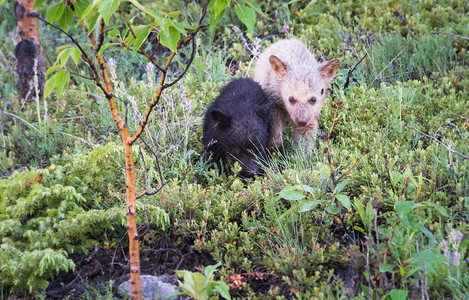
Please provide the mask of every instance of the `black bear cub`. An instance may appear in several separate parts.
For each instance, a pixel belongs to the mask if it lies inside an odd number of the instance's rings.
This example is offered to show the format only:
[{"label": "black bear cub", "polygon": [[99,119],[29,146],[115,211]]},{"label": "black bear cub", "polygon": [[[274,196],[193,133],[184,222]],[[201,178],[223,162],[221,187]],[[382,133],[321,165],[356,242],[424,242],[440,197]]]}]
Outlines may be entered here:
[{"label": "black bear cub", "polygon": [[242,169],[240,175],[243,177],[250,177],[261,174],[262,171],[257,159],[265,157],[265,151],[269,137],[271,119],[270,115],[274,102],[268,100],[259,84],[248,78],[240,78],[234,80],[223,88],[220,94],[206,111],[204,119],[203,136],[202,140],[206,151],[206,155],[219,165],[228,161],[238,161]]}]

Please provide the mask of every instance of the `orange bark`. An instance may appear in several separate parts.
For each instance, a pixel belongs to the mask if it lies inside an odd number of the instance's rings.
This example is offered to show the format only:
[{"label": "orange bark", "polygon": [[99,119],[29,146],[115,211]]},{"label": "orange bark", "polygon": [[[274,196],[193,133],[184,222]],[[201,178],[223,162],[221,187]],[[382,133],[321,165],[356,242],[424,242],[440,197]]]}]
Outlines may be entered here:
[{"label": "orange bark", "polygon": [[[112,92],[112,86],[103,56],[101,55],[96,57],[104,84],[103,90],[107,99],[110,112],[115,122],[120,130],[124,146],[124,150],[126,171],[126,198],[127,210],[126,214],[127,220],[127,231],[129,239],[130,273],[131,289],[132,299],[141,300],[142,296],[141,290],[140,265],[139,244],[136,220],[136,206],[135,183],[135,174],[133,154],[131,139],[129,133],[129,129],[118,112],[116,104]],[[81,21],[82,28],[87,33],[94,48],[96,48],[98,44],[93,34],[90,34],[86,25]],[[103,34],[104,23],[101,21],[100,30],[100,34]]]},{"label": "orange bark", "polygon": [[[19,79],[18,90],[21,98],[27,101],[35,101],[37,96],[42,99],[44,80],[44,66],[43,59],[40,52],[39,20],[29,14],[38,12],[33,10],[35,0],[18,0],[15,5],[14,12],[17,19],[18,38],[18,42],[15,48],[15,56],[17,60],[17,71]],[[38,90],[39,95],[36,94]]]},{"label": "orange bark", "polygon": [[40,46],[39,26],[39,22],[37,18],[33,17],[30,17],[26,14],[33,12],[33,8],[36,0],[19,0],[15,7],[15,14],[18,20],[18,42],[25,40],[29,40],[33,41]]}]

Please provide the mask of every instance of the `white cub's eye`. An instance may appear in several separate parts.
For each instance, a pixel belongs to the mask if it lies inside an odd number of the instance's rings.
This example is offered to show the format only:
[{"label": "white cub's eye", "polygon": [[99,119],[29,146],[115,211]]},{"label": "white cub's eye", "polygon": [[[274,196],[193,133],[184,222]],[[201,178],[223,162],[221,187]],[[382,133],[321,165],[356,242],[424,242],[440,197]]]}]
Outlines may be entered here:
[{"label": "white cub's eye", "polygon": [[292,96],[290,96],[289,98],[289,102],[292,104],[294,104],[298,101]]},{"label": "white cub's eye", "polygon": [[309,101],[310,104],[315,104],[317,102],[317,98],[316,97],[312,97]]}]

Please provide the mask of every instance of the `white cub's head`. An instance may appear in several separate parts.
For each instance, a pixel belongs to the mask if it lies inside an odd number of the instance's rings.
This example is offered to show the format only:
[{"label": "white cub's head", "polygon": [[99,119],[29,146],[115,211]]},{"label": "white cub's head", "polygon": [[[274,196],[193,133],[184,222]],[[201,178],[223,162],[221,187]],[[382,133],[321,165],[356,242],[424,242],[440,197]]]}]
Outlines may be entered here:
[{"label": "white cub's head", "polygon": [[335,58],[325,62],[312,65],[303,65],[299,64],[293,65],[289,65],[274,55],[270,55],[269,61],[276,76],[278,81],[278,91],[286,109],[296,126],[306,128],[311,127],[318,118],[325,99],[330,89],[330,84],[335,76],[340,64],[339,60]]}]

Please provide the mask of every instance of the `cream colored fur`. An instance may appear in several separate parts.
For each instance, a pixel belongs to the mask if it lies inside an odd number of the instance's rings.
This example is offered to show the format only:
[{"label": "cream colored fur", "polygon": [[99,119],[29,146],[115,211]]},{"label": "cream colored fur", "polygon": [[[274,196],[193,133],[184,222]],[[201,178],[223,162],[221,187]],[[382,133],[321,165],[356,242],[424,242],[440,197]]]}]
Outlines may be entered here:
[{"label": "cream colored fur", "polygon": [[330,89],[330,84],[334,77],[339,66],[339,61],[335,59],[321,63],[317,61],[314,55],[301,41],[294,39],[276,41],[259,56],[254,72],[254,80],[260,83],[265,93],[276,101],[276,106],[272,113],[272,123],[268,147],[272,149],[279,148],[283,143],[283,134],[285,121],[291,120],[295,126],[294,141],[298,145],[299,136],[303,136],[308,145],[308,151],[310,151],[311,141],[316,139],[321,108]]}]

